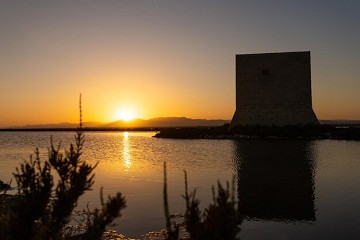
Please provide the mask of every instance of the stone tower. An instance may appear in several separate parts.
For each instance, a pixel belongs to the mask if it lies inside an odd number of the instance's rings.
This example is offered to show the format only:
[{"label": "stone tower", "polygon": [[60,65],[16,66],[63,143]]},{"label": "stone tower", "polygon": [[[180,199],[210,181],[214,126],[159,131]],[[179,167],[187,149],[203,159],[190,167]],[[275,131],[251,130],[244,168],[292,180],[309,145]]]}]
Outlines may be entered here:
[{"label": "stone tower", "polygon": [[312,108],[311,83],[310,52],[304,52],[265,53],[257,54],[244,54],[236,55],[236,110],[230,126],[239,126],[260,125],[264,126],[315,125],[319,124],[318,120]]}]

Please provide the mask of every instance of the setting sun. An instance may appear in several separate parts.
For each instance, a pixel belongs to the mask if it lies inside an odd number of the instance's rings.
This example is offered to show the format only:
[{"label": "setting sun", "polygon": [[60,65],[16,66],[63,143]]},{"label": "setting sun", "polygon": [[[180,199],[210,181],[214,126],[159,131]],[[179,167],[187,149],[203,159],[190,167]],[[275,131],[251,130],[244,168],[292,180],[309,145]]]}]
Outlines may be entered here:
[{"label": "setting sun", "polygon": [[119,120],[129,121],[135,118],[136,116],[135,111],[132,109],[122,109],[116,114],[116,118]]}]

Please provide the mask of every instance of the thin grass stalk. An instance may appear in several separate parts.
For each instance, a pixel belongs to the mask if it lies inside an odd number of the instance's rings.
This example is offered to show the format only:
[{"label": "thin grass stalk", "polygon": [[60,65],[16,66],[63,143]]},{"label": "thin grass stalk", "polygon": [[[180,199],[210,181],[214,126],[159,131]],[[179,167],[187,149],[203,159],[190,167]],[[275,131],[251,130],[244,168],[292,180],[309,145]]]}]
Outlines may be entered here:
[{"label": "thin grass stalk", "polygon": [[171,225],[169,211],[168,197],[167,190],[167,174],[166,167],[166,163],[165,161],[163,165],[164,167],[164,180],[163,191],[164,211],[166,222],[166,228],[169,234],[171,231]]}]

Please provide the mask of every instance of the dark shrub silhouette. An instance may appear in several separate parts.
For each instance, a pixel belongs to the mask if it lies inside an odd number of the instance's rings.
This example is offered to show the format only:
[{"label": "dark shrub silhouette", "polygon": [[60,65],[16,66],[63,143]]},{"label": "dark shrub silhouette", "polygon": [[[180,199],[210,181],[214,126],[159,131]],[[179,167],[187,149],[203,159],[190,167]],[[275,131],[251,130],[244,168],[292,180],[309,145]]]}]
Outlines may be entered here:
[{"label": "dark shrub silhouette", "polygon": [[[197,240],[238,240],[237,235],[240,231],[240,225],[242,221],[242,217],[236,206],[234,194],[235,193],[234,184],[235,186],[234,179],[233,180],[231,190],[228,181],[225,189],[218,181],[218,190],[216,195],[214,186],[212,187],[213,197],[213,202],[202,213],[199,207],[200,201],[196,197],[196,189],[189,195],[188,190],[187,174],[184,170],[185,180],[185,193],[184,197],[186,204],[186,211],[184,217],[184,221],[185,231],[188,233],[189,237],[184,239]],[[170,219],[171,219],[169,212],[167,192],[167,186],[166,163],[164,163],[164,209],[166,222],[167,240],[176,240],[180,238],[179,230],[182,224],[175,223],[171,223]]]},{"label": "dark shrub silhouette", "polygon": [[[78,198],[93,186],[94,182],[94,176],[93,171],[97,164],[93,166],[80,159],[84,143],[84,134],[82,130],[81,95],[80,96],[80,125],[75,136],[75,144],[71,144],[69,150],[62,154],[60,151],[60,144],[55,148],[52,141],[49,151],[49,158],[45,161],[41,161],[38,149],[35,152],[35,158],[30,157],[30,161],[22,163],[19,168],[16,168],[14,175],[18,188],[18,192],[15,199],[16,203],[12,205],[12,209],[5,212],[1,212],[0,233],[0,239],[10,240],[31,239],[64,239],[63,229],[69,222],[72,213],[77,204]],[[110,224],[116,217],[120,216],[120,211],[126,206],[124,197],[119,193],[114,197],[110,197],[106,203],[102,201],[103,209],[101,210],[95,209],[93,217],[88,219],[87,226],[84,233],[78,235],[76,239],[100,239],[105,229],[106,225]],[[53,173],[57,173],[57,184],[55,184]]]},{"label": "dark shrub silhouette", "polygon": [[216,195],[214,186],[212,187],[213,197],[213,203],[208,206],[202,214],[199,208],[200,201],[196,199],[196,193],[195,189],[189,196],[187,189],[187,177],[185,171],[185,184],[186,188],[184,197],[186,202],[185,225],[186,229],[190,235],[190,239],[195,240],[205,239],[212,240],[233,240],[240,239],[236,237],[240,230],[240,226],[242,219],[239,212],[236,207],[234,196],[234,181],[233,181],[231,191],[228,181],[225,189],[218,181],[218,190]]}]

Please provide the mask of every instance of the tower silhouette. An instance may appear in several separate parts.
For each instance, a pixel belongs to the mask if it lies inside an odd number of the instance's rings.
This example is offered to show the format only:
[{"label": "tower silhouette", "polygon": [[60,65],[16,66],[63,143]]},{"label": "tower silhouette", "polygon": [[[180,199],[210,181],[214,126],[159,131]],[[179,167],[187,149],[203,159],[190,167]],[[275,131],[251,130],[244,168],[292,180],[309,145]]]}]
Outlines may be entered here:
[{"label": "tower silhouette", "polygon": [[261,125],[266,126],[313,125],[319,124],[318,120],[312,108],[311,79],[310,51],[303,52],[264,53],[258,54],[244,54],[236,55],[236,110],[231,122],[231,126]]}]

